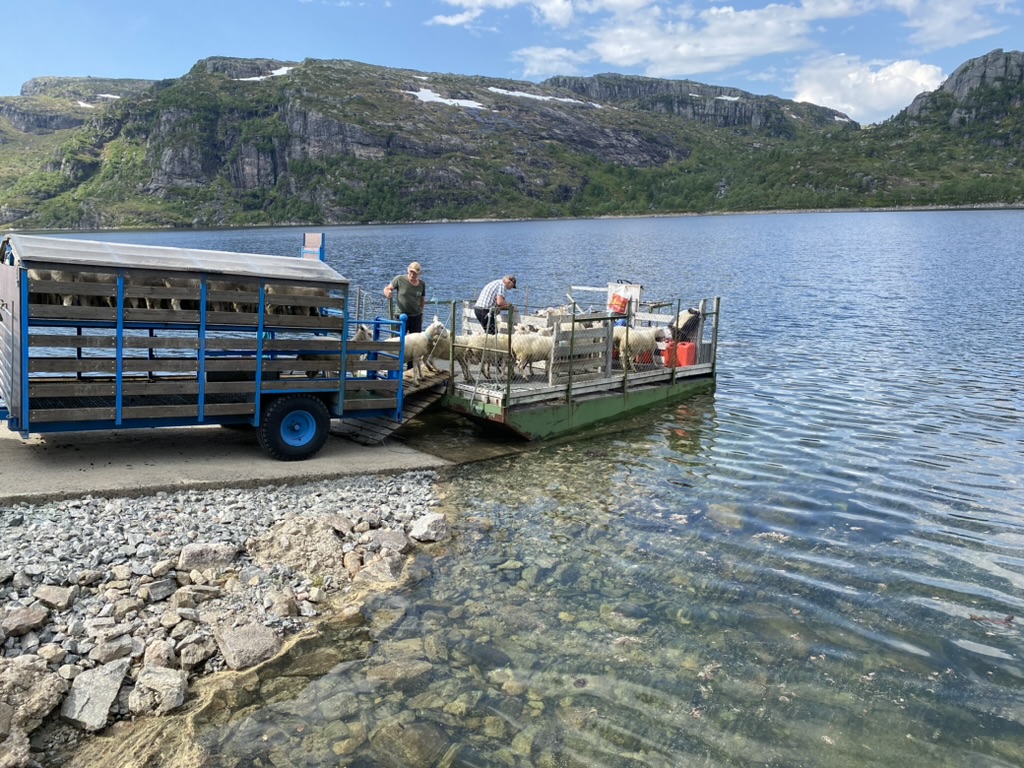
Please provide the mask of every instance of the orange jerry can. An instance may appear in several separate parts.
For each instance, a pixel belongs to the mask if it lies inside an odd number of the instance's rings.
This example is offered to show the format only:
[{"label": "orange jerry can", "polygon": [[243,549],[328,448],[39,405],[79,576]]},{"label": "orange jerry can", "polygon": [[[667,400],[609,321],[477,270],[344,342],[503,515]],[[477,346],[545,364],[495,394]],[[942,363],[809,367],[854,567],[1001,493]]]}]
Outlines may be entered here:
[{"label": "orange jerry can", "polygon": [[665,367],[680,367],[694,365],[696,362],[696,344],[689,342],[668,342],[665,349],[662,354]]}]

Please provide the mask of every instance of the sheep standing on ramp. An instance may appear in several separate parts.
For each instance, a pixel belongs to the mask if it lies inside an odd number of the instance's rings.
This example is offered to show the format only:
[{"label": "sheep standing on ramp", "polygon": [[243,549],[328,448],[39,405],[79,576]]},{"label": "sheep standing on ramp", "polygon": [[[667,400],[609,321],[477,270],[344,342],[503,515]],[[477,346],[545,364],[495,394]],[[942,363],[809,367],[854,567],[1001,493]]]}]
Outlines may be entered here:
[{"label": "sheep standing on ramp", "polygon": [[[447,346],[441,346],[441,342],[449,338],[449,333],[437,316],[423,332],[406,334],[405,339],[405,356],[407,361],[411,363],[414,374],[414,380],[418,385],[422,380],[422,367],[426,367],[429,372],[437,373],[438,369],[431,361]],[[399,337],[392,337],[388,342],[397,342]]]}]

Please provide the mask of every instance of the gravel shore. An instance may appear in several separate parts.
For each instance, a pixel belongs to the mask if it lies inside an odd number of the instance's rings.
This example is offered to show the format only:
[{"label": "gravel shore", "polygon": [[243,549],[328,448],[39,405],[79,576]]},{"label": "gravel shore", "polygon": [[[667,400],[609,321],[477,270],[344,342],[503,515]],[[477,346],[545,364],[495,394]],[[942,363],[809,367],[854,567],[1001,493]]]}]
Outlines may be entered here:
[{"label": "gravel shore", "polygon": [[[400,474],[355,476],[298,485],[269,485],[258,488],[163,492],[136,498],[85,497],[41,504],[17,504],[0,509],[0,768],[41,765],[45,738],[32,735],[41,725],[58,721],[92,733],[119,719],[173,711],[183,703],[191,679],[226,669],[243,669],[276,654],[285,639],[328,614],[358,613],[357,605],[346,605],[345,597],[354,590],[374,590],[399,582],[407,554],[419,543],[442,540],[448,535],[435,490],[436,474],[431,470]],[[110,696],[95,695],[106,686]]]}]

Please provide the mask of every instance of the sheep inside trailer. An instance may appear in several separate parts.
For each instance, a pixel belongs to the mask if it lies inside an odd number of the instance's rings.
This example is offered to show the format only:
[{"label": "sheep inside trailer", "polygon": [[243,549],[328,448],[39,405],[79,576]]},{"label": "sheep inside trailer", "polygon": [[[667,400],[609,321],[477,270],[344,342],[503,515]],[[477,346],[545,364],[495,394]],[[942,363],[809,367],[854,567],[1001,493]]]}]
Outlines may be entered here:
[{"label": "sheep inside trailer", "polygon": [[[0,414],[20,434],[81,430],[214,424],[254,426],[259,443],[274,459],[307,459],[321,448],[329,436],[331,419],[350,416],[401,418],[402,401],[401,351],[360,338],[349,351],[350,329],[347,312],[348,281],[324,262],[322,246],[313,258],[295,258],[9,234],[0,243]],[[357,360],[372,356],[372,371]]]}]

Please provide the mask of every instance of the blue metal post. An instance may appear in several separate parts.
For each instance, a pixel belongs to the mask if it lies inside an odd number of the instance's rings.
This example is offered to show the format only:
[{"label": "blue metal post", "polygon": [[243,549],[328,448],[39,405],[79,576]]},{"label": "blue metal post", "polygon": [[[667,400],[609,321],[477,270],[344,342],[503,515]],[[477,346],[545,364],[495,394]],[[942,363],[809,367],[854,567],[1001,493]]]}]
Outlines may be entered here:
[{"label": "blue metal post", "polygon": [[203,423],[205,419],[206,364],[206,349],[207,335],[206,331],[207,313],[207,294],[208,284],[206,275],[200,275],[200,291],[198,353],[197,367],[198,375],[198,420]]}]

